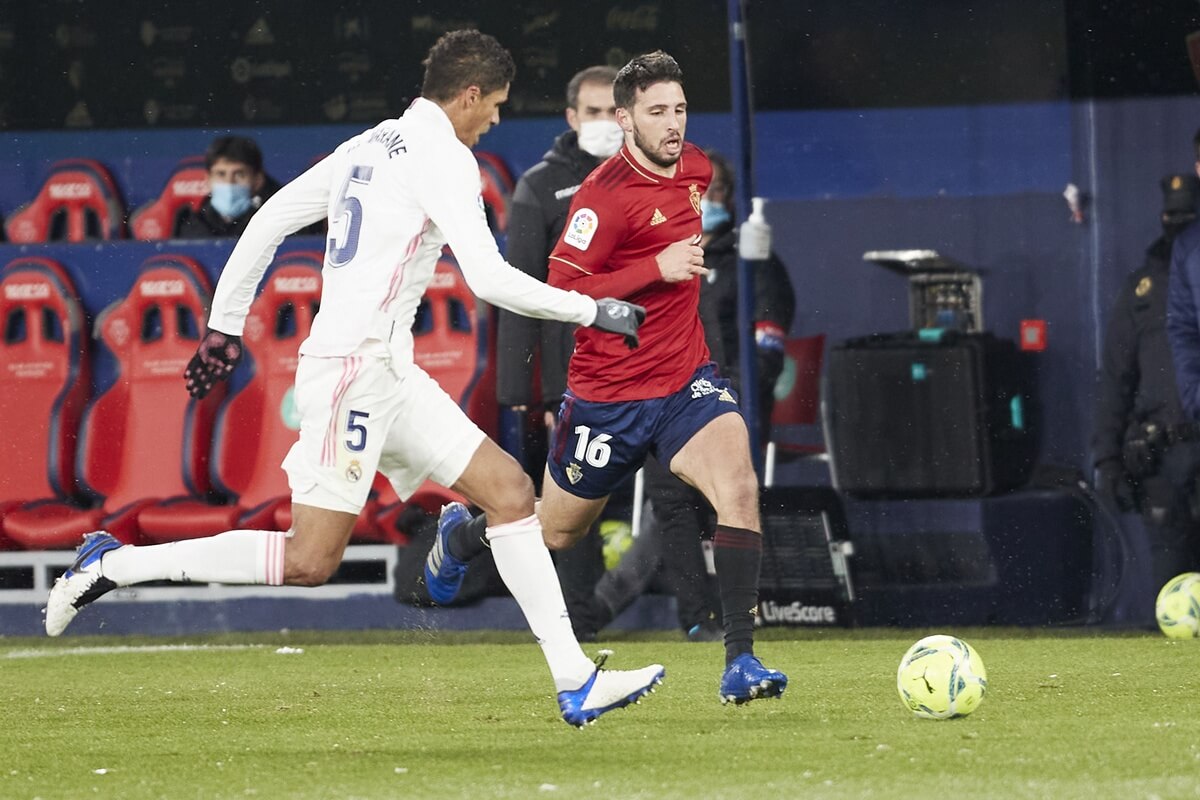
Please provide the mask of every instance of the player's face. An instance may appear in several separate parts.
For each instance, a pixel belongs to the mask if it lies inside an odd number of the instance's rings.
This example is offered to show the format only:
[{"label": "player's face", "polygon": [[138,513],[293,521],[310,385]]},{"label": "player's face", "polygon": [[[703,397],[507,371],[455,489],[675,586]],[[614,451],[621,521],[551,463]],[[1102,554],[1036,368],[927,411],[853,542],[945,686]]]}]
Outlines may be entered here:
[{"label": "player's face", "polygon": [[685,136],[687,103],[681,84],[672,81],[653,84],[644,91],[637,91],[633,108],[629,110],[619,109],[618,119],[627,135],[632,135],[634,144],[649,161],[661,167],[667,168],[673,166],[681,155]]},{"label": "player's face", "polygon": [[475,146],[481,137],[493,126],[500,123],[499,110],[500,106],[508,100],[509,86],[507,85],[502,88],[485,95],[480,95],[471,110],[465,132],[468,139],[462,140],[469,147]]},{"label": "player's face", "polygon": [[223,183],[247,186],[253,191],[260,189],[264,178],[249,165],[242,162],[220,157],[215,159],[208,173],[210,183]]}]

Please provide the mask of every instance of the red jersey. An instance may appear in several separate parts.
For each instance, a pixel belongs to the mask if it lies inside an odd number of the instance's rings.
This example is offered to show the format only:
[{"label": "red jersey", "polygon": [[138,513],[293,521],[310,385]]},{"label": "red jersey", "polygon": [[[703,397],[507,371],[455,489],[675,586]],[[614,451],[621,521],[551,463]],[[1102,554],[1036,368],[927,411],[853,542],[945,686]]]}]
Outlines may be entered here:
[{"label": "red jersey", "polygon": [[626,146],[592,172],[573,197],[568,221],[549,259],[549,284],[581,292],[594,298],[613,297],[645,306],[648,315],[639,330],[640,346],[631,352],[621,337],[589,327],[578,327],[568,373],[568,388],[581,399],[597,402],[639,400],[664,397],[682,388],[709,356],[698,311],[700,278],[676,283],[663,282],[655,257],[671,243],[701,235],[700,200],[712,177],[711,162],[698,147],[685,142],[673,179],[655,174],[638,165]]}]

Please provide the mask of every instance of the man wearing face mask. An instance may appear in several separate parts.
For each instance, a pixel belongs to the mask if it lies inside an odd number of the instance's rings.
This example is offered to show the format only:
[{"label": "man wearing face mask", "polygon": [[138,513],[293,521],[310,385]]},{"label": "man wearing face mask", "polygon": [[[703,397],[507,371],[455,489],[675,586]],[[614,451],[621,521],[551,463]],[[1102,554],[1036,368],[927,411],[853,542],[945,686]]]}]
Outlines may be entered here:
[{"label": "man wearing face mask", "polygon": [[[572,198],[581,183],[602,161],[618,152],[624,136],[616,121],[612,86],[617,69],[600,65],[586,68],[574,75],[566,87],[566,119],[569,129],[559,135],[541,161],[522,175],[513,193],[508,226],[506,257],[511,265],[544,282],[548,278],[548,258],[563,230]],[[566,370],[574,344],[574,325],[547,320],[536,320],[501,310],[498,319],[497,346],[497,402],[523,415],[532,408],[540,409],[544,425],[551,428],[566,385]],[[594,531],[576,549],[555,555],[566,602],[574,618],[604,570],[601,538]],[[526,453],[531,478],[540,489],[545,459],[545,436],[540,431],[528,438],[540,445],[540,452]],[[533,390],[534,362],[540,352],[540,391]]]},{"label": "man wearing face mask", "polygon": [[280,188],[280,184],[264,172],[262,152],[252,139],[236,136],[224,136],[215,139],[209,146],[204,157],[211,191],[198,210],[185,216],[180,225],[178,238],[187,239],[238,237],[243,233],[249,220],[263,203]]}]

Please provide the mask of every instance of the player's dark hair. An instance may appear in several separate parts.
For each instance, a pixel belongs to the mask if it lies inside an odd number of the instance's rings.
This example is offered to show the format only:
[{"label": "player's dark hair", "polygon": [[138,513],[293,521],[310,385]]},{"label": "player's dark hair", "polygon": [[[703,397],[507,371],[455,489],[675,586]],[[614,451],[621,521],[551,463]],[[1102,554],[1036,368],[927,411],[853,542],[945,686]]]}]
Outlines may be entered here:
[{"label": "player's dark hair", "polygon": [[663,51],[660,50],[634,57],[618,72],[614,81],[614,95],[615,105],[620,108],[633,109],[637,91],[644,91],[652,85],[661,82],[675,82],[683,85],[683,74],[676,60]]},{"label": "player's dark hair", "polygon": [[588,83],[612,86],[618,71],[612,67],[604,65],[599,65],[586,68],[575,74],[567,84],[566,95],[567,108],[577,108],[580,89],[583,84]]},{"label": "player's dark hair", "polygon": [[263,158],[261,150],[253,139],[239,136],[222,136],[213,140],[208,147],[205,154],[205,161],[206,169],[211,170],[217,160],[223,159],[248,165],[255,173],[263,172]]},{"label": "player's dark hair", "polygon": [[469,86],[477,86],[482,94],[486,95],[503,88],[511,83],[515,75],[515,64],[510,53],[493,37],[475,30],[456,30],[442,35],[432,47],[423,63],[425,70],[421,96],[437,102],[449,101]]}]

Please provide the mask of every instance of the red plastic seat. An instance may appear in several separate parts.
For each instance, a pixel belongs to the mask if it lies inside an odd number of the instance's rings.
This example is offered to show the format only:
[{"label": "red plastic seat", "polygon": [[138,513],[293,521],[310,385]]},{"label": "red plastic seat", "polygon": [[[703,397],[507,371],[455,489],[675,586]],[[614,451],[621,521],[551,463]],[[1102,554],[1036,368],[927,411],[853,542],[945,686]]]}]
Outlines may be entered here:
[{"label": "red plastic seat", "polygon": [[488,213],[488,221],[494,232],[502,233],[506,232],[511,194],[515,186],[511,173],[501,158],[495,154],[484,152],[475,152],[479,164],[482,187],[481,195]]},{"label": "red plastic seat", "polygon": [[176,498],[141,510],[138,520],[143,537],[153,541],[169,541],[206,536],[237,528],[286,530],[289,525],[277,526],[276,512],[290,503],[288,482],[280,464],[297,437],[299,422],[293,399],[299,345],[308,335],[320,302],[322,253],[295,252],[280,257],[247,315],[244,333],[249,380],[229,398],[220,411],[215,426],[211,465],[213,484],[234,501],[215,505],[199,497]]},{"label": "red plastic seat", "polygon": [[0,550],[14,544],[3,532],[5,513],[31,501],[54,499],[62,501],[76,498],[75,455],[80,416],[90,388],[90,367],[84,315],[73,282],[58,262],[38,257],[25,257],[10,262],[0,273],[0,374],[5,388],[0,393],[0,442],[4,443],[4,458],[0,460]]},{"label": "red plastic seat", "polygon": [[772,433],[766,449],[765,482],[768,487],[773,484],[774,468],[781,451],[785,458],[810,458],[827,459],[826,448],[822,432],[819,442],[795,440],[794,434],[810,433],[820,425],[820,378],[824,354],[825,334],[785,340],[785,365],[776,385],[776,400],[771,418]]},{"label": "red plastic seat", "polygon": [[162,240],[177,237],[183,216],[189,211],[198,211],[208,193],[208,175],[203,156],[193,156],[181,160],[173,170],[159,196],[135,210],[130,217],[130,228],[134,239],[146,241]]},{"label": "red plastic seat", "polygon": [[197,263],[184,256],[156,255],[145,261],[127,296],[104,311],[96,321],[96,335],[116,359],[116,379],[88,406],[82,422],[77,462],[79,484],[96,505],[84,509],[62,503],[38,503],[12,512],[4,519],[8,536],[29,548],[60,548],[74,546],[85,532],[103,527],[125,542],[141,541],[136,519],[140,509],[161,499],[186,494],[202,495],[209,491],[208,456],[214,413],[225,393],[222,385],[203,401],[193,401],[183,388],[182,372],[196,348],[210,298],[208,279]]},{"label": "red plastic seat", "polygon": [[54,163],[45,182],[34,199],[14,212],[4,225],[10,243],[21,244],[55,241],[81,242],[87,240],[108,240],[125,238],[124,209],[116,185],[107,169],[101,163],[88,159],[68,159]]}]

